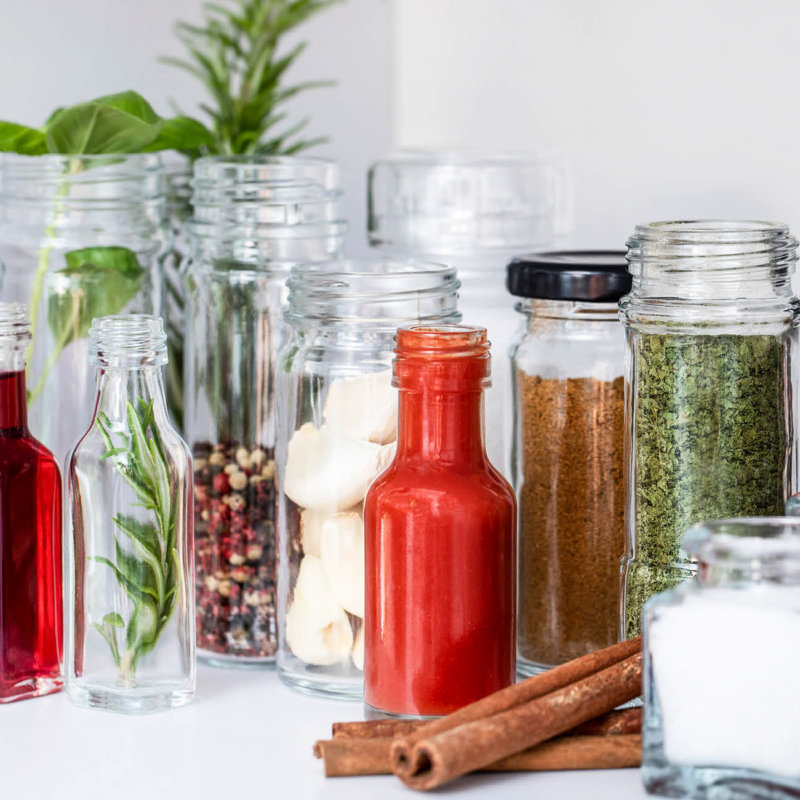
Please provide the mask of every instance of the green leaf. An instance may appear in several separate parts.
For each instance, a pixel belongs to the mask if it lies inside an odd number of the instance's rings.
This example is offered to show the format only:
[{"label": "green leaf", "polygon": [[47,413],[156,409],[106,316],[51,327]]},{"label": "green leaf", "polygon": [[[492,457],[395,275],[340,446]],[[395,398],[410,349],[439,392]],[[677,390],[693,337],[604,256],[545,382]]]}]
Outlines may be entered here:
[{"label": "green leaf", "polygon": [[158,637],[158,616],[156,605],[151,602],[143,602],[136,605],[130,620],[126,634],[126,643],[128,648],[134,650],[151,649]]},{"label": "green leaf", "polygon": [[72,341],[86,337],[93,318],[119,313],[139,293],[145,273],[133,251],[122,247],[92,247],[65,253],[66,267],[54,274],[68,278],[64,291],[59,291],[60,286],[53,290],[48,302],[48,323],[55,342],[62,349]]},{"label": "green leaf", "polygon": [[151,596],[154,600],[158,600],[156,579],[150,564],[131,553],[127,552],[120,547],[119,542],[115,541],[115,547],[117,567],[121,575],[141,594]]},{"label": "green leaf", "polygon": [[39,130],[11,122],[0,121],[0,151],[17,153],[23,155],[34,156],[44,154],[48,152],[44,133]]},{"label": "green leaf", "polygon": [[124,92],[96,98],[92,103],[119,110],[147,124],[151,125],[160,121],[160,117],[153,109],[147,100],[135,91],[130,90]]},{"label": "green leaf", "polygon": [[108,624],[116,628],[124,628],[125,626],[124,621],[120,614],[116,612],[110,612],[103,617],[103,623]]},{"label": "green leaf", "polygon": [[146,121],[136,115],[145,113],[143,108],[132,103],[126,108],[119,108],[98,102],[88,102],[63,109],[56,114],[46,127],[46,141],[49,152],[74,155],[81,154],[120,154],[141,152],[157,138],[162,125],[160,118],[153,122]]},{"label": "green leaf", "polygon": [[200,148],[213,142],[213,133],[206,128],[203,124],[192,118],[184,116],[179,116],[164,120],[157,138],[144,148],[144,152],[151,152],[167,150],[179,150]]},{"label": "green leaf", "polygon": [[155,524],[151,522],[142,522],[129,515],[119,514],[112,519],[117,527],[130,539],[137,542],[156,558],[161,559],[161,548],[159,542],[159,537],[158,530]]}]

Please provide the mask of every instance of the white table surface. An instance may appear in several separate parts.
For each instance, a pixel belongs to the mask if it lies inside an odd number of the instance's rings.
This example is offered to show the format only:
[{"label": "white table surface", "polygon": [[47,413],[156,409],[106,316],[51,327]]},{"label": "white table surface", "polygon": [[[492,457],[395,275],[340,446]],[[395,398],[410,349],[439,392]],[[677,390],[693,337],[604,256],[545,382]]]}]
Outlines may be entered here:
[{"label": "white table surface", "polygon": [[[322,764],[312,756],[313,741],[329,737],[332,721],[363,719],[361,704],[316,699],[298,694],[282,685],[274,672],[223,671],[199,666],[196,700],[185,708],[138,717],[133,717],[74,707],[63,693],[0,706],[0,800],[271,800],[317,798],[328,800],[362,800],[422,797],[391,776],[324,779]],[[491,798],[537,800],[641,800],[646,797],[637,769],[605,771],[478,775],[462,779],[431,796],[455,795],[474,800]]]}]

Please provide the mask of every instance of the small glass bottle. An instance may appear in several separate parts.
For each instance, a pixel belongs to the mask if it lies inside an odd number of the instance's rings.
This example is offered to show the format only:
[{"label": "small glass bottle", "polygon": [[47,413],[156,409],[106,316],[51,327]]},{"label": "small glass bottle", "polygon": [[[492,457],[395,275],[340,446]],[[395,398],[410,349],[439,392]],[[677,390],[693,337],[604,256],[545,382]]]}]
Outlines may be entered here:
[{"label": "small glass bottle", "polygon": [[519,300],[516,308],[523,316],[523,325],[511,353],[514,396],[513,479],[519,505],[518,670],[526,676],[619,641],[619,566],[624,550],[624,330],[618,319],[618,300],[629,291],[631,282],[624,251],[562,251],[516,257],[507,268],[507,287]]},{"label": "small glass bottle", "polygon": [[44,155],[32,157],[3,152],[0,158],[0,263],[4,269],[0,283],[0,300],[28,303],[32,338],[26,365],[28,404],[31,432],[53,452],[59,465],[82,431],[82,425],[91,413],[94,399],[91,368],[88,359],[88,333],[93,317],[124,313],[162,314],[163,272],[170,238],[165,219],[164,170],[159,154],[103,155]]},{"label": "small glass bottle", "polygon": [[648,792],[669,797],[726,800],[748,797],[775,800],[800,797],[800,674],[797,669],[800,648],[800,520],[776,517],[721,520],[694,525],[685,535],[682,549],[697,562],[696,578],[649,600],[644,609],[645,655],[642,779]]},{"label": "small glass bottle", "polygon": [[515,497],[509,484],[487,459],[483,437],[483,392],[490,380],[489,342],[483,327],[455,326],[415,326],[398,329],[393,380],[399,391],[397,453],[392,463],[371,485],[364,502],[366,580],[364,697],[368,710],[384,715],[431,716],[446,714],[515,682]]},{"label": "small glass bottle", "polygon": [[48,694],[62,688],[60,666],[62,651],[61,538],[61,479],[53,455],[32,437],[28,429],[25,372],[25,354],[31,338],[26,306],[16,303],[0,303],[0,703]]},{"label": "small glass bottle", "polygon": [[325,261],[341,256],[346,224],[338,218],[338,167],[331,161],[307,158],[226,156],[200,159],[196,162],[193,189],[194,216],[190,222],[191,252],[182,267],[186,302],[184,368],[185,404],[184,429],[194,457],[196,605],[199,659],[217,667],[262,669],[274,664],[278,641],[276,614],[275,447],[275,386],[282,364],[278,354],[285,341],[286,280],[291,267],[299,263]]},{"label": "small glass bottle", "polygon": [[68,458],[67,480],[71,515],[66,546],[66,690],[77,704],[129,713],[142,713],[183,705],[193,698],[195,677],[195,634],[192,556],[192,472],[189,451],[172,425],[166,406],[162,368],[166,362],[166,339],[161,318],[144,315],[95,318],[90,331],[90,358],[96,370],[95,412],[89,427]]},{"label": "small glass bottle", "polygon": [[792,383],[796,376],[797,325],[800,307],[790,285],[797,258],[797,243],[786,226],[766,221],[712,221],[656,222],[638,226],[628,243],[628,261],[633,280],[631,292],[619,303],[628,341],[626,425],[629,433],[629,496],[626,521],[627,541],[623,567],[625,617],[621,636],[628,639],[639,632],[642,605],[650,595],[673,586],[693,573],[692,560],[681,548],[681,535],[690,525],[705,519],[781,514],[796,473],[796,429]]},{"label": "small glass bottle", "polygon": [[282,681],[297,689],[339,698],[360,697],[363,690],[364,544],[362,502],[369,484],[393,456],[396,444],[397,393],[392,384],[391,362],[397,325],[419,323],[438,325],[458,322],[456,269],[417,261],[342,261],[293,267],[288,282],[290,335],[279,359],[284,368],[278,373],[278,472],[279,562],[278,599],[280,644],[277,664]]}]

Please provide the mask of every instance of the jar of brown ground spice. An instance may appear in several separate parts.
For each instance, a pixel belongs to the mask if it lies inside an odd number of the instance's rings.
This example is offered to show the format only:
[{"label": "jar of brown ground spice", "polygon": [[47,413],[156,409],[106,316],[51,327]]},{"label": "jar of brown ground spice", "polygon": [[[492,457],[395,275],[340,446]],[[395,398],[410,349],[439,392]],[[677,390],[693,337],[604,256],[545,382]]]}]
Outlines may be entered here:
[{"label": "jar of brown ground spice", "polygon": [[619,630],[620,562],[624,552],[623,413],[624,331],[617,315],[617,302],[631,287],[624,253],[612,251],[548,252],[514,259],[507,268],[507,289],[521,299],[516,307],[523,317],[523,326],[511,350],[515,410],[512,449],[512,478],[518,498],[518,670],[526,676],[618,641]]}]

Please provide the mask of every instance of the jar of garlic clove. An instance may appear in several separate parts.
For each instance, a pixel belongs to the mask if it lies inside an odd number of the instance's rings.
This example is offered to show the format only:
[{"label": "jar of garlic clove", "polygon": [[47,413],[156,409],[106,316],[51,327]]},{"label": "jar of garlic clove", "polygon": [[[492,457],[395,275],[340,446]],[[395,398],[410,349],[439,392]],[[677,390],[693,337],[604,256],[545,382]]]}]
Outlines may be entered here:
[{"label": "jar of garlic clove", "polygon": [[416,323],[436,325],[458,323],[457,292],[460,285],[454,268],[432,263],[404,260],[373,262],[342,261],[293,267],[289,276],[288,341],[279,356],[277,410],[278,529],[279,533],[278,604],[279,645],[277,663],[280,678],[295,689],[325,696],[356,698],[361,695],[363,678],[364,554],[362,501],[372,481],[393,458],[396,434],[397,398],[391,371],[394,336],[398,326]]}]

